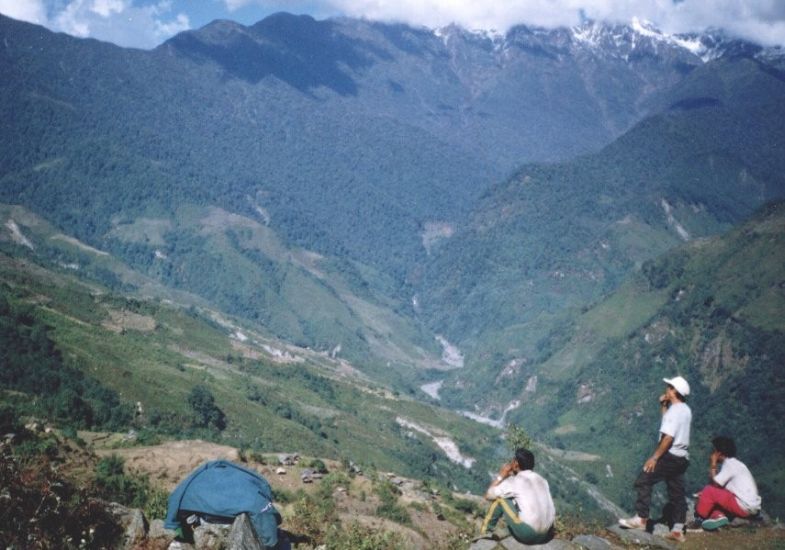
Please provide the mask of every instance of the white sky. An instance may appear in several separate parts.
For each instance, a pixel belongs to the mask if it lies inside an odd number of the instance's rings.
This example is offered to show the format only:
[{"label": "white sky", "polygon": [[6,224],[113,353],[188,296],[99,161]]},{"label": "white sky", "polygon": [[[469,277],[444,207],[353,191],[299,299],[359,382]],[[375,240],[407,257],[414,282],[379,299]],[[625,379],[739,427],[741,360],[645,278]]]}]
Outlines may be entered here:
[{"label": "white sky", "polygon": [[722,28],[735,35],[766,45],[785,45],[785,0],[0,0],[0,13],[80,37],[92,37],[125,46],[152,48],[178,32],[203,25],[216,18],[233,19],[245,24],[251,24],[274,12],[308,13],[317,18],[339,15],[436,27],[456,23],[471,29],[493,29],[504,32],[514,25],[523,23],[548,27],[574,25],[583,18],[626,23],[635,17],[652,22],[663,31],[671,33],[703,30],[707,28]]}]

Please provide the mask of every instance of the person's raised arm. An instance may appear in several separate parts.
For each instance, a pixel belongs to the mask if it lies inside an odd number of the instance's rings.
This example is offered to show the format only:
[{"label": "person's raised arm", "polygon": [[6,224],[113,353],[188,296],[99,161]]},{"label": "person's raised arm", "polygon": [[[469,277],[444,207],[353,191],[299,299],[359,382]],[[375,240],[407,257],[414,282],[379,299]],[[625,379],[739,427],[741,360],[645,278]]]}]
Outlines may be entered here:
[{"label": "person's raised arm", "polygon": [[516,469],[512,461],[504,464],[500,469],[499,473],[496,478],[494,478],[486,491],[485,498],[488,500],[495,500],[495,496],[491,495],[491,489],[501,483],[505,479],[514,473]]}]

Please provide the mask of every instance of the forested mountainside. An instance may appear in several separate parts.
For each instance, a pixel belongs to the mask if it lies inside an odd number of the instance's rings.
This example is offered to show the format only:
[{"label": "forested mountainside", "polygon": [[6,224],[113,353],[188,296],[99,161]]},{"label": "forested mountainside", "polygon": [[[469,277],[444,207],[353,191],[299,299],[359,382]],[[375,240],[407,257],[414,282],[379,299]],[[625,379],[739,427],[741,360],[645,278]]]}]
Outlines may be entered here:
[{"label": "forested mountainside", "polygon": [[609,296],[574,316],[549,356],[538,362],[512,361],[497,377],[487,377],[483,391],[496,400],[485,400],[500,409],[512,401],[520,405],[507,414],[508,421],[521,423],[551,446],[599,455],[596,461],[576,466],[580,473],[613,500],[632,510],[631,482],[655,442],[659,420],[656,399],[663,386],[662,378],[680,373],[692,384],[688,403],[694,412],[691,439],[692,466],[688,472],[689,487],[697,491],[704,483],[711,438],[721,433],[736,438],[740,457],[751,468],[759,484],[766,510],[780,515],[785,506],[780,489],[785,465],[782,460],[782,426],[776,421],[783,413],[785,330],[785,204],[778,202],[765,206],[746,223],[720,237],[693,240],[656,259],[644,262],[640,271]]},{"label": "forested mountainside", "polygon": [[433,327],[464,348],[469,368],[455,374],[453,385],[463,397],[471,395],[471,380],[493,380],[509,362],[539,364],[555,351],[574,315],[609,292],[643,263],[676,245],[726,230],[745,218],[766,201],[785,195],[785,130],[779,122],[785,115],[785,75],[748,57],[722,61],[695,71],[673,92],[670,109],[646,119],[602,151],[564,163],[525,165],[514,177],[486,192],[466,229],[434,250],[422,283],[421,309]]},{"label": "forested mountainside", "polygon": [[[155,251],[163,246],[116,229],[140,219],[153,219],[167,227],[163,249],[172,265],[159,275],[165,283],[203,294],[195,281],[205,244],[179,223],[184,207],[213,205],[272,226],[286,241],[328,255],[361,262],[403,281],[415,279],[433,241],[455,231],[483,191],[524,161],[561,159],[606,144],[658,106],[658,97],[710,57],[724,55],[727,43],[671,40],[632,28],[587,24],[579,28],[548,31],[518,26],[504,37],[469,33],[453,27],[438,32],[351,20],[318,21],[280,13],[248,28],[224,20],[177,36],[151,52],[123,49],[91,40],[76,39],[3,17],[0,21],[4,47],[0,53],[3,156],[0,167],[2,200],[27,206],[83,241],[118,254],[138,268],[161,271]],[[209,298],[238,313],[242,304],[262,310],[265,301],[243,292],[235,301],[211,291]]]},{"label": "forested mountainside", "polygon": [[[342,360],[281,341],[217,311],[192,303],[174,302],[184,297],[172,295],[146,299],[113,293],[87,270],[74,270],[34,254],[20,254],[12,240],[3,238],[0,242],[0,415],[3,430],[12,431],[19,418],[37,418],[75,435],[75,429],[131,433],[125,444],[148,444],[170,439],[201,438],[256,452],[304,452],[423,478],[440,479],[464,490],[481,491],[498,442],[496,434],[455,413],[415,401],[411,396],[395,393]],[[84,246],[72,239],[61,244],[62,248]],[[105,258],[104,270],[110,271],[112,258]],[[134,273],[126,267],[125,277]]]}]

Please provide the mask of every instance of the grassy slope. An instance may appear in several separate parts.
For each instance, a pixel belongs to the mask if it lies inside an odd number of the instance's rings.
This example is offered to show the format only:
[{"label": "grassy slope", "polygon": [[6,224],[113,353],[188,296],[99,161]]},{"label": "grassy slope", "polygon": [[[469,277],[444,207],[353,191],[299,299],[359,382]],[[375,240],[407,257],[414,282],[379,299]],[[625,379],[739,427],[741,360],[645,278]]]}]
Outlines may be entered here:
[{"label": "grassy slope", "polygon": [[[64,266],[77,245],[56,239],[62,255],[57,258],[50,248],[47,257],[42,258],[47,225],[17,209],[5,209],[6,215],[16,219],[35,247],[34,251],[11,241],[10,231],[4,231],[0,243],[0,279],[3,293],[13,301],[24,301],[34,306],[35,314],[51,327],[50,334],[69,365],[76,366],[118,392],[125,402],[141,402],[145,412],[141,426],[158,413],[184,423],[190,414],[186,396],[196,384],[205,384],[215,396],[216,404],[227,414],[228,426],[218,439],[233,445],[272,450],[301,451],[328,457],[345,457],[361,463],[420,476],[450,477],[460,486],[477,490],[486,480],[487,460],[498,441],[495,432],[454,414],[412,401],[368,380],[349,363],[320,352],[286,344],[247,325],[240,325],[204,307],[198,300],[177,306],[165,289],[150,283],[148,290],[158,290],[159,297],[128,297],[112,293],[94,276],[96,262],[120,272],[111,256],[87,254],[98,259],[92,263],[82,256],[79,270]],[[395,421],[398,416],[417,423],[436,433],[449,433],[464,454],[482,459],[471,471],[451,463],[430,437],[404,431]],[[286,353],[289,359],[279,361],[273,348]]]},{"label": "grassy slope", "polygon": [[[335,350],[338,356],[353,360],[378,379],[403,388],[416,370],[438,366],[438,346],[423,327],[399,310],[399,305],[388,297],[394,285],[374,269],[286,246],[273,229],[252,219],[217,208],[206,208],[184,204],[173,217],[114,218],[110,232],[116,244],[110,254],[81,245],[60,233],[46,221],[20,207],[0,205],[0,216],[5,223],[15,222],[21,235],[28,239],[33,250],[19,245],[13,250],[61,267],[67,266],[116,290],[176,301],[185,305],[205,306],[209,304],[250,321],[257,329],[301,346],[325,352]],[[113,254],[123,248],[138,256],[139,270],[133,270]],[[6,228],[4,240],[12,242],[11,231]]]},{"label": "grassy slope", "polygon": [[[785,205],[778,204],[765,208],[753,220],[721,238],[691,243],[649,264],[625,286],[578,318],[565,345],[538,368],[540,383],[536,394],[525,398],[524,406],[512,416],[554,445],[601,455],[601,462],[579,464],[577,470],[596,481],[601,489],[616,500],[629,505],[631,478],[653,445],[658,421],[655,399],[662,386],[661,378],[679,372],[690,380],[693,390],[689,401],[694,413],[692,441],[694,467],[688,478],[693,490],[705,483],[703,469],[711,436],[722,433],[736,437],[742,459],[751,467],[758,481],[768,510],[781,515],[785,505],[776,488],[782,484],[782,430],[776,419],[783,414],[781,400],[785,387],[780,367],[785,357],[785,297],[783,293],[785,245]],[[609,478],[605,465],[609,464],[615,476]]]},{"label": "grassy slope", "polygon": [[[151,430],[169,438],[173,430],[186,437],[207,437],[228,445],[266,451],[291,451],[350,461],[423,479],[432,478],[464,490],[483,491],[489,472],[498,468],[500,443],[498,431],[437,407],[414,401],[357,370],[353,364],[318,351],[297,347],[214,311],[192,296],[172,292],[117,262],[112,256],[92,252],[79,258],[79,270],[70,264],[79,242],[56,239],[61,255],[42,256],[45,243],[52,241],[48,225],[18,208],[6,208],[3,212],[17,223],[36,247],[33,251],[12,241],[9,231],[0,233],[0,290],[10,301],[32,304],[36,316],[45,322],[66,363],[82,370],[119,394],[124,403],[141,403],[144,414],[133,423],[148,442]],[[229,422],[221,434],[190,428],[191,411],[187,403],[188,394],[196,384],[207,386]],[[583,489],[543,457],[543,467],[553,480],[561,510],[593,514],[594,506]],[[96,275],[117,283],[116,279],[96,270],[96,263],[123,280],[135,280],[148,295],[112,293]],[[449,437],[464,456],[478,459],[470,470],[454,464],[435,443],[434,437]],[[428,430],[432,437],[399,424],[398,418]],[[4,392],[4,399],[19,404],[24,398]]]}]

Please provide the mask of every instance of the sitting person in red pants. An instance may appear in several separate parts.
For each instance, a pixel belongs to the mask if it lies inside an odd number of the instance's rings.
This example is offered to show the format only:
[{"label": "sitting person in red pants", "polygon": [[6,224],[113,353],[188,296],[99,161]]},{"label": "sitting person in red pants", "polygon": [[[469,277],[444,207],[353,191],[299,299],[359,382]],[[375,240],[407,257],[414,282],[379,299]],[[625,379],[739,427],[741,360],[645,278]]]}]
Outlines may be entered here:
[{"label": "sitting person in red pants", "polygon": [[760,511],[761,501],[754,479],[746,465],[736,458],[736,445],[732,438],[719,436],[712,439],[713,451],[710,458],[710,475],[711,483],[700,492],[695,513],[704,530],[715,530],[729,523],[728,516],[744,518],[755,515]]}]

